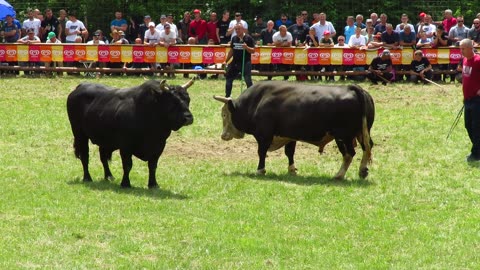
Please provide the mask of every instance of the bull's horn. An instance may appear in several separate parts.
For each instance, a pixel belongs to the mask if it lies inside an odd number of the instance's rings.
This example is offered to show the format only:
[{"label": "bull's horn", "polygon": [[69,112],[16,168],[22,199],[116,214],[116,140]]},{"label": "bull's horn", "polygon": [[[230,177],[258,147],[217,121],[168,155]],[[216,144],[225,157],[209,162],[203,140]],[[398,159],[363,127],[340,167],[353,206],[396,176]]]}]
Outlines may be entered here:
[{"label": "bull's horn", "polygon": [[161,81],[160,84],[160,89],[166,91],[170,90],[169,89],[167,83],[166,85],[166,81],[165,79]]},{"label": "bull's horn", "polygon": [[230,98],[228,98],[220,96],[213,96],[214,99],[221,102],[226,103],[232,99]]},{"label": "bull's horn", "polygon": [[182,84],[182,89],[183,87],[186,91],[191,85],[193,85],[195,78],[194,76],[192,79],[183,85]]}]

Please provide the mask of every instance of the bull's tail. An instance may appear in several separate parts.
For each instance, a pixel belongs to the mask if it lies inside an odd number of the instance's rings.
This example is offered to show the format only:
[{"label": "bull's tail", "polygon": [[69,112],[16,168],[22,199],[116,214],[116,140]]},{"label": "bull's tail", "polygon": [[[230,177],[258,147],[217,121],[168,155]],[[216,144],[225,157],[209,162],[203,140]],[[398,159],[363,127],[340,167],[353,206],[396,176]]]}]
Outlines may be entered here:
[{"label": "bull's tail", "polygon": [[[373,103],[370,96],[367,92],[357,85],[354,85],[349,88],[355,91],[358,98],[360,104],[362,124],[361,125],[361,137],[363,142],[362,144],[362,150],[366,152],[368,161],[370,164],[372,161],[372,152],[373,142],[370,136],[370,128],[373,123],[374,113]],[[371,119],[372,123],[371,122],[369,126],[368,120]]]}]

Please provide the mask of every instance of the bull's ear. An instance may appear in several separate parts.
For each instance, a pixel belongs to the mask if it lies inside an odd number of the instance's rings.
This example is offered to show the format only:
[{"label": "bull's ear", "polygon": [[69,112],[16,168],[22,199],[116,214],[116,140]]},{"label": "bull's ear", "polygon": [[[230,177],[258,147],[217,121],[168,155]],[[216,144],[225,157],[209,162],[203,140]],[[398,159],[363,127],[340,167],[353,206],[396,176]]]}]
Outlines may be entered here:
[{"label": "bull's ear", "polygon": [[227,105],[230,112],[233,113],[235,112],[235,107],[234,103],[232,99],[229,99],[226,104]]},{"label": "bull's ear", "polygon": [[182,88],[186,90],[192,85],[193,85],[195,78],[194,76],[192,79],[183,85],[182,84]]},{"label": "bull's ear", "polygon": [[213,97],[214,99],[223,103],[227,103],[230,99],[231,101],[231,98],[228,98],[220,96],[216,96],[214,95]]},{"label": "bull's ear", "polygon": [[167,84],[166,85],[166,81],[165,79],[161,81],[160,84],[160,89],[164,91],[169,91],[169,88]]}]

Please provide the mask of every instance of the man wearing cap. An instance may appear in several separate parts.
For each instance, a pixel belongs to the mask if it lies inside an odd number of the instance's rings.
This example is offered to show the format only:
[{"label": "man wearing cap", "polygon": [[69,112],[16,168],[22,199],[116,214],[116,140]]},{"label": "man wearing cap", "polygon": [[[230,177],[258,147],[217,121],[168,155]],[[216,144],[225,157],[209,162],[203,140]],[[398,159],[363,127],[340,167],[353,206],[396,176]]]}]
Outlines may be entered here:
[{"label": "man wearing cap", "polygon": [[[55,32],[52,31],[47,34],[46,44],[60,44],[62,43],[56,36]],[[51,65],[51,63],[56,67],[63,67],[63,62],[57,61],[55,62],[47,62],[44,63],[46,68],[49,68]],[[63,76],[63,72],[59,71],[56,73],[60,76]],[[46,72],[47,75],[51,75],[53,73],[51,72]]]},{"label": "man wearing cap", "polygon": [[263,29],[267,28],[267,25],[263,20],[261,15],[256,15],[254,19],[255,21],[255,22],[253,26],[253,32],[252,30],[251,35],[257,43],[261,38],[261,33]]},{"label": "man wearing cap", "polygon": [[378,81],[381,81],[384,86],[389,82],[390,82],[393,77],[392,70],[393,70],[392,63],[390,56],[390,52],[388,49],[384,49],[380,56],[378,56],[373,59],[369,67],[368,72],[369,72],[367,76],[373,84],[378,84]]},{"label": "man wearing cap", "polygon": [[105,43],[104,41],[100,39],[101,34],[100,30],[98,30],[94,32],[94,36],[93,34],[92,40],[88,41],[87,44],[93,44],[100,45],[104,45]]},{"label": "man wearing cap", "polygon": [[247,22],[242,19],[242,15],[240,12],[236,12],[235,15],[235,19],[230,22],[229,27],[229,28],[226,35],[232,38],[237,34],[235,30],[235,27],[238,23],[242,24],[245,33],[248,33],[248,26]]},{"label": "man wearing cap", "polygon": [[205,46],[208,42],[207,29],[207,25],[206,21],[201,18],[201,11],[195,8],[194,13],[194,20],[190,23],[189,32],[189,37],[191,37],[195,38],[196,44],[205,44]]},{"label": "man wearing cap", "polygon": [[[17,40],[17,43],[28,44],[33,44],[40,43],[41,41],[39,37],[35,35],[34,29],[31,28],[26,30],[27,34],[28,35],[24,37]],[[39,63],[37,62],[20,62],[20,65],[23,66],[30,66],[28,67],[38,66]],[[26,75],[30,75],[33,73],[29,71],[24,71],[24,74]]]},{"label": "man wearing cap", "polygon": [[111,44],[127,44],[131,43],[125,38],[125,32],[121,30],[119,30],[117,31],[118,35],[118,40],[117,40]]},{"label": "man wearing cap", "polygon": [[120,11],[116,11],[115,14],[115,19],[111,21],[110,25],[111,31],[112,32],[114,31],[112,30],[122,31],[126,32],[128,26],[127,22],[123,17],[123,13]]},{"label": "man wearing cap", "polygon": [[20,37],[20,30],[14,22],[13,20],[14,20],[12,16],[10,15],[6,15],[6,21],[3,25],[0,30],[0,35],[5,39],[3,40],[7,43],[15,43]]},{"label": "man wearing cap", "polygon": [[465,127],[472,143],[471,152],[467,158],[467,162],[471,162],[480,161],[480,79],[480,55],[474,52],[473,41],[469,39],[463,39],[460,43],[460,47],[463,57],[462,82],[464,101],[464,115]]},{"label": "man wearing cap", "polygon": [[160,39],[160,33],[155,27],[155,23],[153,22],[149,22],[148,27],[150,28],[145,32],[144,37],[144,44],[147,44],[151,46],[156,46],[158,43]]},{"label": "man wearing cap", "polygon": [[235,26],[235,30],[237,35],[233,37],[231,42],[230,49],[227,55],[226,60],[224,64],[228,63],[232,58],[232,61],[228,64],[225,75],[226,81],[226,86],[225,91],[226,97],[230,97],[232,91],[233,85],[233,81],[239,73],[242,73],[247,87],[249,87],[253,84],[251,76],[251,54],[255,52],[255,43],[253,39],[250,35],[246,34],[242,24],[240,23]]}]

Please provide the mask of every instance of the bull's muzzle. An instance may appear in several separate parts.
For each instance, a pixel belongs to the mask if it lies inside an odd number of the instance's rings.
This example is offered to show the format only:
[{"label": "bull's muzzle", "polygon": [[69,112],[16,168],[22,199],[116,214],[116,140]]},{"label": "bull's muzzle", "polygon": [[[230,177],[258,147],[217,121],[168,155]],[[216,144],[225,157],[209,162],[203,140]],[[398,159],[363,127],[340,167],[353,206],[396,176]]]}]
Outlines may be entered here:
[{"label": "bull's muzzle", "polygon": [[185,126],[190,125],[192,124],[194,119],[193,120],[193,115],[191,114],[186,114],[185,117],[185,124],[184,124]]}]

